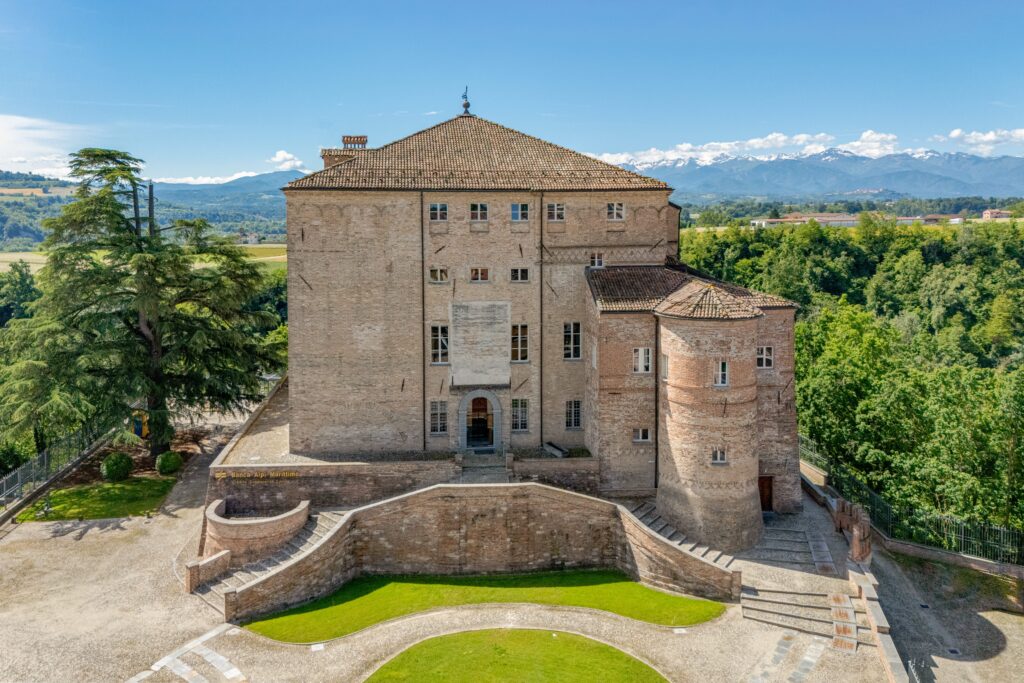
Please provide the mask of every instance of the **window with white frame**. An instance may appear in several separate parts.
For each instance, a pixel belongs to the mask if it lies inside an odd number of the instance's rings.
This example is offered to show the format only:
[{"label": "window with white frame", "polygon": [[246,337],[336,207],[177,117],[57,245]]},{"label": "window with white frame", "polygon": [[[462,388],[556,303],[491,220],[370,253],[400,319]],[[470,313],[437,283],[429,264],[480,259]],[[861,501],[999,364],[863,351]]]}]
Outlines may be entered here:
[{"label": "window with white frame", "polygon": [[449,280],[447,267],[430,267],[429,273],[430,283],[439,284],[447,283]]},{"label": "window with white frame", "polygon": [[484,221],[488,220],[488,205],[485,203],[470,203],[470,221]]},{"label": "window with white frame", "polygon": [[620,221],[624,220],[624,204],[620,202],[609,202],[607,205],[607,220],[614,221]]},{"label": "window with white frame", "polygon": [[724,360],[717,360],[714,365],[714,373],[713,382],[714,386],[723,387],[728,385],[729,381],[728,366],[728,362]]},{"label": "window with white frame", "polygon": [[448,218],[448,205],[445,203],[431,203],[429,209],[429,220],[434,221],[446,221]]},{"label": "window with white frame", "polygon": [[667,380],[669,373],[669,358],[667,354],[663,353],[660,356],[660,374],[662,380]]},{"label": "window with white frame", "polygon": [[652,350],[648,347],[633,348],[633,373],[650,373],[652,370]]},{"label": "window with white frame", "polygon": [[511,206],[511,220],[515,222],[524,222],[529,220],[529,203],[513,203]]},{"label": "window with white frame", "polygon": [[581,323],[577,322],[572,322],[563,324],[563,359],[581,359]]},{"label": "window with white frame", "polygon": [[603,267],[604,265],[603,253],[599,252],[594,252],[590,254],[590,266],[597,268]]},{"label": "window with white frame", "polygon": [[546,208],[547,218],[548,221],[565,221],[565,205],[562,203],[548,203]]},{"label": "window with white frame", "polygon": [[485,267],[474,267],[470,269],[470,282],[489,282],[489,269]]},{"label": "window with white frame", "polygon": [[513,324],[511,330],[511,362],[527,362],[529,359],[528,346],[528,324]]},{"label": "window with white frame", "polygon": [[633,428],[633,442],[650,442],[651,438],[650,429],[648,428]]},{"label": "window with white frame", "polygon": [[430,401],[430,433],[433,435],[448,434],[448,406],[447,401]]},{"label": "window with white frame", "polygon": [[510,282],[520,282],[522,283],[529,282],[529,268],[512,268],[510,275]]},{"label": "window with white frame", "polygon": [[714,447],[711,452],[711,464],[726,464],[727,460],[726,449],[723,447]]},{"label": "window with white frame", "polygon": [[437,364],[445,364],[449,362],[449,355],[448,348],[449,342],[448,329],[448,325],[431,325],[431,362]]},{"label": "window with white frame", "polygon": [[565,424],[567,430],[582,429],[581,417],[582,401],[578,399],[566,401],[566,419]]},{"label": "window with white frame", "polygon": [[528,399],[517,399],[513,398],[511,402],[512,421],[511,426],[512,431],[521,432],[529,431],[529,423],[528,416],[529,410],[528,403]]},{"label": "window with white frame", "polygon": [[756,367],[760,369],[773,367],[773,347],[769,346],[765,346],[756,348]]}]

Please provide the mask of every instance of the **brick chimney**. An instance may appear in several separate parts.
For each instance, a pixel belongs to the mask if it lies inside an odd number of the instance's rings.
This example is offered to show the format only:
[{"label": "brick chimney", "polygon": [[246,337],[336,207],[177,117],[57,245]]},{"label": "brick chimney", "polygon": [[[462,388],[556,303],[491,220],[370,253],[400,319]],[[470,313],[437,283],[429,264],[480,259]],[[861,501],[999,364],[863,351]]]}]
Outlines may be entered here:
[{"label": "brick chimney", "polygon": [[367,141],[368,139],[366,135],[344,135],[342,138],[342,148],[325,148],[321,149],[321,155],[325,169],[326,168],[348,161],[355,157],[358,152],[367,149]]}]

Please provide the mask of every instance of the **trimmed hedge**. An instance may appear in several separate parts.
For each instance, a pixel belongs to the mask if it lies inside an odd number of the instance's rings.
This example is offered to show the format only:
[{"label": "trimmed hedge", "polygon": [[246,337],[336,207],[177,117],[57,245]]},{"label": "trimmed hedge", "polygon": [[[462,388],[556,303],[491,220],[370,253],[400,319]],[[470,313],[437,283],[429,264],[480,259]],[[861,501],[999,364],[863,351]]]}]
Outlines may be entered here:
[{"label": "trimmed hedge", "polygon": [[122,452],[112,452],[103,459],[100,469],[101,474],[104,479],[111,482],[122,481],[128,478],[133,468],[133,462],[130,456]]},{"label": "trimmed hedge", "polygon": [[158,456],[156,460],[156,468],[159,474],[164,475],[169,475],[178,471],[183,466],[183,458],[178,452],[172,451],[166,451]]}]

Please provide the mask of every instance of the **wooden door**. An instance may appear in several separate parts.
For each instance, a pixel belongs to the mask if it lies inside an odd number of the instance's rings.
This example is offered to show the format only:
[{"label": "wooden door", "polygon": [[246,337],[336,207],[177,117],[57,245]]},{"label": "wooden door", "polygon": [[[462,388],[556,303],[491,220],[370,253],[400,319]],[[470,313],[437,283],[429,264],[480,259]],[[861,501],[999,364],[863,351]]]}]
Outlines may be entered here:
[{"label": "wooden door", "polygon": [[760,476],[758,479],[758,484],[761,508],[762,511],[773,511],[773,477],[769,476]]}]

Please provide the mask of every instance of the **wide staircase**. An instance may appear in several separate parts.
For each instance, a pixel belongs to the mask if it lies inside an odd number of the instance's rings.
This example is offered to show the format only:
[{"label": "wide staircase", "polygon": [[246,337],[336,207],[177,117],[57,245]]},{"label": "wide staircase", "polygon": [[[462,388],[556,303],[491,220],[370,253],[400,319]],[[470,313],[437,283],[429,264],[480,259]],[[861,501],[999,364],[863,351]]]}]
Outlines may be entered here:
[{"label": "wide staircase", "polygon": [[853,652],[858,645],[877,645],[866,616],[866,608],[862,600],[847,593],[820,593],[773,590],[744,586],[740,600],[743,618],[830,639],[834,648]]},{"label": "wide staircase", "polygon": [[629,511],[651,530],[685,551],[696,555],[724,569],[728,569],[734,558],[730,555],[704,544],[688,539],[685,533],[678,530],[659,514],[654,503],[647,501],[641,503],[637,503],[629,507]]},{"label": "wide staircase", "polygon": [[229,588],[237,588],[257,580],[271,571],[302,556],[317,544],[333,528],[344,518],[346,509],[320,509],[310,513],[308,520],[301,530],[282,547],[271,555],[229,571],[197,588],[195,594],[200,596],[222,614],[224,609],[224,592]]}]

